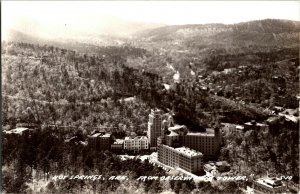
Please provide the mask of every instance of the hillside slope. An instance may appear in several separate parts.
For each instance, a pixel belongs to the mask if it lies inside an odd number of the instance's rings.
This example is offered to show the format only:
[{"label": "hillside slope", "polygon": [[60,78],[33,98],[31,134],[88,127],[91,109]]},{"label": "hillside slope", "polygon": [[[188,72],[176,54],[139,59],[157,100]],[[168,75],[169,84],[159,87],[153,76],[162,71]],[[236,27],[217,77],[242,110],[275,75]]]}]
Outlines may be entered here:
[{"label": "hillside slope", "polygon": [[207,45],[239,46],[259,45],[262,46],[285,46],[289,47],[298,45],[300,25],[299,21],[280,20],[272,19],[253,21],[227,25],[223,24],[184,25],[178,25],[162,27],[151,30],[147,30],[136,34],[136,38],[154,42],[166,41],[176,43],[183,43],[188,47],[197,47]]}]

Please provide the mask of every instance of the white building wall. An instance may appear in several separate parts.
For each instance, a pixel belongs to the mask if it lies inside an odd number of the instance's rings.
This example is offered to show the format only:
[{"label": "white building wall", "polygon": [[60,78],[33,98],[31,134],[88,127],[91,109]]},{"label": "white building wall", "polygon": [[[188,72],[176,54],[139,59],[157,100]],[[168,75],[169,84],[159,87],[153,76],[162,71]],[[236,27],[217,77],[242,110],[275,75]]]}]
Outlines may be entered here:
[{"label": "white building wall", "polygon": [[146,137],[137,137],[135,138],[125,139],[124,142],[124,149],[131,150],[137,150],[148,149],[149,145],[148,147],[149,142],[148,144],[148,138]]}]

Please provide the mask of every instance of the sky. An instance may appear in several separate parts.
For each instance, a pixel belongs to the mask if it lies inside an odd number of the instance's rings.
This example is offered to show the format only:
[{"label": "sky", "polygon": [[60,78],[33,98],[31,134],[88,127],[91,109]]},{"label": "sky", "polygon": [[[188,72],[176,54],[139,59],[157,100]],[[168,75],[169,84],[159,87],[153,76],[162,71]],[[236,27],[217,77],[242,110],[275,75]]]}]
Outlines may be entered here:
[{"label": "sky", "polygon": [[40,29],[43,23],[43,32],[50,31],[53,33],[60,32],[66,26],[71,26],[74,31],[84,31],[84,29],[97,30],[99,26],[107,26],[117,20],[125,20],[150,23],[155,23],[172,25],[177,24],[192,24],[221,23],[230,24],[235,23],[269,18],[280,19],[299,20],[299,1],[87,1],[27,1],[2,1],[1,20],[3,30],[11,28],[27,31],[33,30],[37,25]]}]

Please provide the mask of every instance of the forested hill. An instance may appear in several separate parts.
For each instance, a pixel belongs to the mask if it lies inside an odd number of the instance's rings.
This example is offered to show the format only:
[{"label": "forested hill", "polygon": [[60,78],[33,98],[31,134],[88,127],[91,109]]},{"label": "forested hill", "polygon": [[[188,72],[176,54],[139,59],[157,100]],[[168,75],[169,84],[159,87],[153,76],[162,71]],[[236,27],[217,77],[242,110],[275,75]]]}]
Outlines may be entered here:
[{"label": "forested hill", "polygon": [[238,100],[242,100],[248,103],[260,103],[256,105],[272,108],[274,105],[294,108],[298,106],[296,98],[299,93],[298,83],[299,81],[299,39],[300,21],[295,21],[271,19],[262,20],[246,22],[230,25],[220,24],[186,25],[168,26],[145,31],[137,35],[137,41],[136,45],[150,51],[154,50],[161,59],[160,66],[170,66],[179,71],[182,78],[188,78],[199,76],[216,93],[227,98]]},{"label": "forested hill", "polygon": [[[286,41],[287,46],[255,45],[248,45],[233,47],[233,43],[215,47],[203,45],[190,47],[186,44],[189,38],[196,38],[191,43],[196,45],[198,41],[208,41],[207,37],[217,40],[216,36],[224,36],[228,33],[238,33],[242,32],[264,34],[268,34],[272,31],[276,34],[288,33],[293,36],[282,36],[291,40],[298,34],[299,22],[276,20],[264,20],[230,25],[217,24],[207,25],[194,25],[163,27],[149,32],[152,36],[161,36],[161,32],[177,41],[178,36],[183,38],[184,44],[168,41],[157,42],[148,40],[142,40],[138,43],[126,44],[119,46],[99,46],[79,43],[69,44],[67,49],[54,46],[50,43],[45,45],[17,42],[2,42],[2,73],[4,100],[3,108],[4,114],[3,120],[5,124],[13,125],[20,121],[26,121],[42,123],[62,123],[62,125],[74,125],[83,129],[93,126],[111,126],[115,127],[119,125],[137,126],[140,135],[146,129],[147,117],[150,107],[159,107],[165,110],[173,110],[178,123],[185,124],[192,129],[198,130],[215,125],[222,119],[227,122],[242,123],[252,119],[263,120],[269,115],[268,110],[276,106],[282,106],[288,108],[296,108],[298,104],[296,97],[299,93],[298,83],[299,79],[298,44],[295,48],[293,43]],[[141,100],[129,106],[121,103],[123,98],[135,96]],[[33,38],[17,33],[15,37],[24,38],[26,42]],[[254,39],[241,36],[245,40],[253,41]],[[195,36],[184,36],[185,32]],[[175,75],[179,77],[179,81],[174,80]],[[237,36],[230,36],[234,41]],[[216,30],[214,35],[209,33]]]},{"label": "forested hill", "polygon": [[298,42],[300,23],[299,21],[280,20],[273,19],[253,21],[227,25],[223,24],[206,24],[198,25],[194,24],[188,25],[182,25],[166,26],[137,33],[137,38],[155,42],[164,41],[173,41],[183,43],[190,47],[195,47],[207,45],[217,45],[238,46],[260,45],[261,46],[296,46]]},{"label": "forested hill", "polygon": [[67,39],[54,39],[44,38],[39,36],[26,33],[25,33],[21,31],[11,29],[11,30],[7,31],[4,37],[3,36],[3,41],[8,42],[20,42],[24,43],[33,44],[46,45],[56,47],[63,49],[73,50],[81,53],[98,54],[99,48],[113,46],[121,46],[125,45],[126,47],[126,39],[125,38],[117,37],[106,35],[101,35],[86,37],[80,37],[77,39],[65,38]]},{"label": "forested hill", "polygon": [[[238,103],[220,96],[218,97],[203,88],[202,84],[195,79],[186,80],[180,83],[174,83],[169,90],[164,87],[165,82],[160,75],[145,70],[132,68],[132,58],[147,58],[147,51],[132,47],[103,47],[100,55],[92,56],[50,46],[42,46],[24,43],[8,43],[4,42],[2,51],[3,107],[3,124],[13,126],[19,122],[30,122],[44,124],[74,125],[79,129],[91,130],[95,126],[119,127],[123,126],[130,127],[141,135],[146,130],[147,116],[151,107],[159,107],[165,110],[173,110],[176,114],[177,122],[186,125],[192,129],[201,131],[205,127],[218,123],[218,115],[212,112],[225,112],[240,116],[231,118],[233,122],[241,123],[253,119],[264,119],[268,115],[261,109]],[[122,99],[130,96],[136,96],[139,100],[131,104],[126,104]],[[154,58],[151,54],[148,58]]]}]

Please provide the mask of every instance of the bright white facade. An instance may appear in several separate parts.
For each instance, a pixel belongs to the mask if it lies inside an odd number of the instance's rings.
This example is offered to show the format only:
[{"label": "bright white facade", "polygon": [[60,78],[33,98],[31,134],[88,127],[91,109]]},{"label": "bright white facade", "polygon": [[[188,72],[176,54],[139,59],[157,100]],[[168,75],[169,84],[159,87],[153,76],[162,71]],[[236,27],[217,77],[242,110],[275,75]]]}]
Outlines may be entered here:
[{"label": "bright white facade", "polygon": [[148,127],[147,136],[149,139],[150,148],[151,147],[156,147],[157,145],[157,138],[161,136],[162,120],[162,111],[158,109],[153,110],[152,108],[150,115],[149,113],[149,118]]},{"label": "bright white facade", "polygon": [[142,150],[147,149],[149,148],[149,144],[148,139],[146,136],[138,136],[134,138],[126,137],[125,136],[124,143],[124,149],[127,150]]}]

